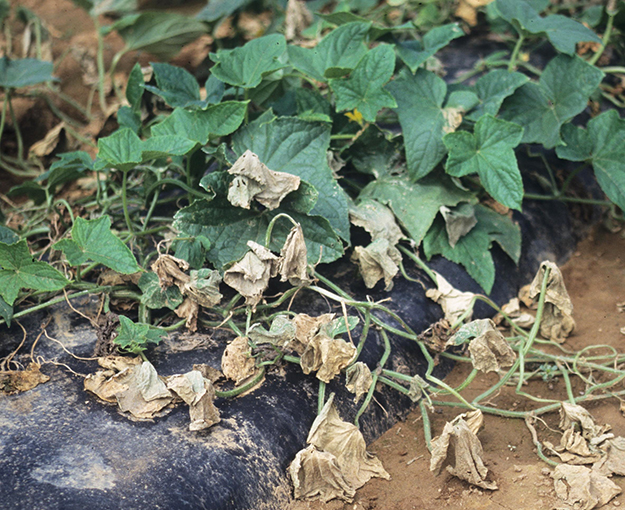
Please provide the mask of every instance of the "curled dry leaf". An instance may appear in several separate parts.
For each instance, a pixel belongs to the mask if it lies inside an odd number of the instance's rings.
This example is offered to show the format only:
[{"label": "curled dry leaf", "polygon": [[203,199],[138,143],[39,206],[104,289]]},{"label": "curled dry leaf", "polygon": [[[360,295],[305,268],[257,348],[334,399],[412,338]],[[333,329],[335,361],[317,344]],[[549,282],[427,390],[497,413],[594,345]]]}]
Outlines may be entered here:
[{"label": "curled dry leaf", "polygon": [[429,327],[421,333],[418,336],[419,341],[424,342],[429,349],[434,352],[442,352],[446,350],[451,341],[450,334],[451,325],[447,319],[441,319]]},{"label": "curled dry leaf", "polygon": [[299,188],[300,182],[300,177],[288,173],[272,171],[262,163],[256,154],[248,150],[234,162],[234,165],[227,171],[231,174],[236,176],[230,185],[228,193],[228,200],[234,207],[250,208],[252,200],[256,200],[270,210],[276,209],[285,196]]},{"label": "curled dry leaf", "polygon": [[385,290],[390,291],[393,286],[393,279],[399,271],[399,264],[401,261],[401,255],[398,249],[390,244],[388,240],[380,238],[370,244],[366,247],[359,246],[355,247],[351,259],[354,262],[359,266],[361,274],[367,288],[373,288],[379,280],[383,278],[385,283]]},{"label": "curled dry leaf", "polygon": [[223,279],[218,271],[205,268],[198,270],[192,270],[190,273],[190,280],[183,286],[182,293],[189,296],[200,305],[208,308],[216,306],[220,302],[223,297],[219,290],[219,285]]},{"label": "curled dry leaf", "polygon": [[[472,309],[474,301],[474,294],[469,292],[462,292],[455,288],[444,278],[439,274],[435,272],[437,283],[437,289],[427,289],[426,296],[441,305],[446,319],[453,325],[467,310]],[[467,317],[468,321],[471,317],[471,313]]]},{"label": "curled dry leaf", "polygon": [[404,236],[401,230],[395,220],[395,216],[389,208],[372,199],[362,199],[357,206],[350,208],[349,215],[351,223],[357,226],[364,228],[371,236],[372,242],[381,239],[386,239],[390,245],[395,246]]},{"label": "curled dry leaf", "polygon": [[447,134],[455,132],[458,127],[462,124],[463,118],[464,109],[460,108],[452,107],[442,108],[443,117],[445,121],[445,125],[443,127],[443,132]]},{"label": "curled dry leaf", "polygon": [[351,393],[355,394],[354,402],[358,402],[362,396],[368,392],[373,382],[372,374],[368,366],[363,362],[358,362],[346,369],[346,387]]},{"label": "curled dry leaf", "polygon": [[544,445],[556,455],[565,463],[575,465],[588,464],[592,464],[602,459],[599,450],[591,451],[588,442],[583,437],[581,433],[573,427],[566,430],[561,438],[560,445],[555,448],[549,441],[544,441]]},{"label": "curled dry leaf", "polygon": [[253,324],[250,328],[248,334],[250,339],[257,345],[264,344],[270,344],[282,349],[285,349],[296,336],[296,327],[288,316],[284,315],[277,315],[273,321],[268,332],[260,323]]},{"label": "curled dry leaf", "polygon": [[477,25],[477,8],[487,5],[494,0],[459,0],[459,2],[455,12],[454,11],[455,16],[461,18],[471,26]]},{"label": "curled dry leaf", "polygon": [[335,317],[335,314],[324,314],[320,316],[314,317],[304,314],[297,314],[292,321],[295,326],[295,340],[289,345],[293,350],[300,355],[302,355],[309,343],[316,335],[319,332],[320,328],[332,322]]},{"label": "curled dry leaf", "polygon": [[[535,316],[521,310],[520,301],[518,297],[513,298],[507,303],[502,306],[502,311],[510,318],[513,323],[522,328],[526,329],[530,329],[533,325],[535,321]],[[505,324],[505,319],[503,315],[498,313],[493,319],[496,325],[500,325]]]},{"label": "curled dry leaf", "polygon": [[312,23],[313,18],[312,14],[308,9],[304,0],[288,0],[285,18],[285,36],[288,41],[293,40],[300,35],[302,31]]},{"label": "curled dry leaf", "polygon": [[283,282],[288,280],[293,286],[299,286],[310,282],[308,275],[307,250],[301,225],[298,224],[290,230],[280,254],[280,258],[278,266],[278,271]]},{"label": "curled dry leaf", "polygon": [[559,464],[554,470],[551,475],[554,480],[554,486],[557,496],[575,509],[582,510],[589,510],[603,506],[621,492],[620,488],[608,478],[583,466],[577,466],[565,464]]},{"label": "curled dry leaf", "polygon": [[17,371],[0,371],[0,394],[14,394],[30,390],[43,383],[49,381],[50,377],[44,374],[40,370],[40,365],[31,362],[26,369]]},{"label": "curled dry leaf", "polygon": [[64,135],[65,123],[62,122],[58,124],[47,133],[43,139],[38,141],[31,146],[29,150],[29,153],[37,157],[42,158],[51,154],[56,149]]},{"label": "curled dry leaf", "polygon": [[328,383],[346,367],[350,364],[356,354],[356,347],[352,344],[340,338],[332,338],[320,332],[311,340],[300,358],[300,364],[304,373],[308,374],[314,371],[317,371],[316,377],[322,381]]},{"label": "curled dry leaf", "polygon": [[185,324],[186,328],[193,332],[197,331],[197,322],[199,311],[199,307],[198,302],[191,298],[186,298],[178,308],[174,311],[178,317],[186,319],[186,323]]},{"label": "curled dry leaf", "polygon": [[164,290],[173,285],[177,285],[182,293],[185,286],[189,282],[190,278],[184,271],[189,270],[189,264],[184,260],[165,254],[160,254],[157,260],[152,264],[151,269],[157,274],[162,289]]},{"label": "curled dry leaf", "polygon": [[204,378],[199,371],[194,370],[184,374],[177,374],[166,378],[166,387],[177,395],[189,406],[196,404],[203,397],[206,392],[204,385]]},{"label": "curled dry leaf", "polygon": [[246,298],[246,303],[255,306],[260,300],[264,291],[267,287],[271,277],[276,275],[276,269],[278,257],[262,246],[252,241],[248,241],[247,245],[252,249],[247,252],[241,260],[236,263],[224,273],[224,282],[228,285],[236,290]]},{"label": "curled dry leaf", "polygon": [[604,453],[603,457],[593,465],[592,469],[599,474],[606,476],[611,476],[614,474],[621,476],[625,476],[625,438],[619,436],[605,441],[601,446],[601,449]]},{"label": "curled dry leaf", "polygon": [[473,206],[467,203],[463,203],[458,206],[451,208],[442,205],[439,210],[444,219],[449,243],[452,248],[454,248],[459,239],[469,233],[477,223]]},{"label": "curled dry leaf", "polygon": [[547,283],[543,315],[540,327],[540,333],[544,337],[562,344],[565,340],[575,328],[575,322],[572,317],[573,309],[572,303],[565,286],[562,275],[556,264],[548,261],[543,261],[530,287],[529,296],[534,300],[540,293],[541,287],[546,268],[550,269]]},{"label": "curled dry leaf", "polygon": [[476,435],[483,421],[481,410],[473,412],[460,415],[451,422],[447,422],[441,435],[432,441],[432,448],[430,466],[430,471],[438,474],[446,461],[452,461],[448,458],[450,451],[454,454],[453,465],[447,465],[447,471],[452,475],[484,489],[497,490],[496,482],[486,480],[488,471],[482,459],[483,453],[482,445]]},{"label": "curled dry leaf", "polygon": [[249,346],[247,337],[236,337],[233,341],[228,344],[222,356],[221,365],[223,374],[229,379],[234,381],[236,385],[254,375],[257,371],[254,358],[251,357],[251,350]]},{"label": "curled dry leaf", "polygon": [[220,415],[219,411],[214,404],[215,392],[213,384],[210,380],[203,378],[203,386],[202,395],[197,402],[190,404],[189,411],[191,422],[189,428],[192,431],[198,431],[206,429],[220,422]]},{"label": "curled dry leaf", "polygon": [[485,373],[493,371],[497,372],[502,368],[511,367],[516,359],[516,354],[501,333],[496,329],[492,320],[487,319],[473,321],[473,323],[479,324],[477,335],[469,344],[469,351],[472,363],[474,368]]},{"label": "curled dry leaf", "polygon": [[408,396],[413,402],[418,402],[422,398],[424,390],[430,386],[425,380],[418,375],[416,375],[411,378]]},{"label": "curled dry leaf", "polygon": [[579,405],[566,402],[562,402],[560,409],[560,421],[559,426],[561,430],[565,431],[578,424],[581,428],[582,436],[589,441],[599,437],[606,433],[611,428],[608,424],[601,426],[597,425],[593,417],[586,409]]}]

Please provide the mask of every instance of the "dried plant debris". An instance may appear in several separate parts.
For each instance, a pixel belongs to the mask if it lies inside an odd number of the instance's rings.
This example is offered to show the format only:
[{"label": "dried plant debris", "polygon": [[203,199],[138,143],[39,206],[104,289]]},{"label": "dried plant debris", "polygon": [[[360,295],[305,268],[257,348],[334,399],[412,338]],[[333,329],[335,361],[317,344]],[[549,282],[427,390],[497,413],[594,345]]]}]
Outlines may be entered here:
[{"label": "dried plant debris", "polygon": [[581,428],[582,436],[587,440],[595,440],[603,435],[612,428],[607,424],[602,426],[597,425],[591,414],[583,407],[579,405],[566,402],[562,402],[560,409],[560,421],[559,426],[561,430],[565,431],[572,427],[577,425]]},{"label": "dried plant debris", "polygon": [[299,499],[320,499],[324,502],[337,497],[351,503],[356,489],[361,487],[373,477],[391,479],[378,458],[366,451],[366,444],[358,427],[341,419],[334,405],[334,394],[332,394],[313,423],[307,441],[311,446],[299,452],[295,460],[290,464],[289,470],[295,489],[295,497]]},{"label": "dried plant debris", "polygon": [[[437,283],[437,289],[427,289],[426,296],[441,305],[446,319],[453,325],[465,312],[472,309],[474,301],[474,294],[469,292],[462,292],[455,288],[444,278],[439,274],[435,272]],[[469,313],[465,319],[470,320],[472,313]]]},{"label": "dried plant debris", "polygon": [[246,304],[254,306],[260,302],[263,293],[269,283],[270,278],[277,274],[277,265],[278,257],[266,248],[252,241],[248,241],[248,245],[250,249],[241,260],[237,262],[224,273],[224,282],[237,291],[246,298]]},{"label": "dried plant debris", "polygon": [[218,409],[214,406],[215,392],[212,381],[204,377],[201,371],[195,369],[185,374],[178,374],[167,378],[167,387],[182,399],[189,406],[189,410],[191,422],[189,428],[192,431],[196,431],[203,430],[212,426],[220,421],[220,415]]},{"label": "dried plant debris", "polygon": [[274,319],[268,331],[259,323],[253,324],[250,328],[248,334],[250,339],[257,345],[270,344],[281,349],[286,349],[289,344],[296,338],[296,327],[291,319],[285,315],[277,315]]},{"label": "dried plant debris", "polygon": [[450,343],[450,332],[451,326],[448,320],[442,319],[435,323],[418,335],[419,341],[424,342],[430,350],[437,353],[445,351]]},{"label": "dried plant debris", "polygon": [[264,164],[260,160],[256,154],[247,150],[234,164],[227,172],[235,176],[228,191],[228,200],[233,206],[250,209],[252,200],[256,200],[270,210],[276,209],[285,196],[299,188],[301,178],[288,173],[272,171]]},{"label": "dried plant debris", "polygon": [[[521,309],[521,303],[518,297],[516,297],[511,299],[508,303],[504,304],[501,309],[514,324],[524,329],[530,329],[533,325],[535,321],[535,317],[531,314],[526,312]],[[506,320],[502,314],[498,313],[493,319],[493,322],[498,326],[505,325]]]},{"label": "dried plant debris", "polygon": [[543,442],[546,448],[559,458],[562,462],[573,465],[592,464],[596,463],[602,458],[600,452],[595,448],[591,449],[588,442],[583,437],[573,426],[565,431],[561,438],[560,445],[555,446],[547,440]]},{"label": "dried plant debris", "polygon": [[422,397],[425,390],[431,386],[423,378],[418,375],[416,375],[411,378],[408,396],[413,402],[418,402]]},{"label": "dried plant debris", "polygon": [[304,314],[297,314],[292,321],[295,327],[295,340],[290,344],[290,348],[294,350],[297,354],[302,355],[309,343],[314,338],[321,328],[331,323],[335,319],[335,314],[324,314],[320,316],[314,317]]},{"label": "dried plant debris", "polygon": [[[482,414],[479,410],[457,416],[453,421],[447,422],[441,435],[433,440],[430,465],[430,471],[439,474],[444,464],[448,461],[447,472],[471,484],[485,489],[494,490],[498,488],[495,482],[486,480],[488,471],[482,459],[483,455],[482,445],[476,435],[483,422]],[[450,460],[450,456],[455,457]]]},{"label": "dried plant debris", "polygon": [[354,402],[358,402],[362,396],[368,392],[373,382],[373,378],[369,367],[363,362],[357,362],[346,370],[346,387],[351,393],[355,394]]},{"label": "dried plant debris", "polygon": [[557,496],[575,509],[582,510],[589,510],[600,507],[606,504],[622,491],[620,488],[608,478],[584,466],[578,466],[566,464],[561,464],[556,467],[551,476],[554,480],[554,485]]},{"label": "dried plant debris", "polygon": [[193,332],[197,331],[197,323],[199,312],[199,307],[198,302],[191,298],[186,298],[178,308],[174,311],[178,317],[186,319],[186,323],[185,324],[186,328]]},{"label": "dried plant debris", "polygon": [[503,368],[511,367],[516,359],[515,353],[500,331],[497,330],[492,320],[487,319],[473,321],[471,324],[474,328],[473,333],[475,337],[469,344],[468,348],[473,366],[477,370],[483,372],[496,372]]},{"label": "dried plant debris", "polygon": [[395,246],[404,236],[401,230],[395,220],[395,216],[389,208],[372,199],[362,199],[358,205],[350,208],[349,215],[351,223],[357,226],[364,228],[371,236],[373,242],[379,239],[386,239],[391,246]]},{"label": "dried plant debris", "polygon": [[288,42],[297,38],[301,33],[305,29],[312,23],[313,17],[312,13],[308,9],[304,0],[288,0],[285,18],[285,36]]},{"label": "dried plant debris", "polygon": [[594,464],[592,469],[599,474],[606,476],[610,476],[614,474],[621,476],[625,476],[625,438],[621,437],[616,437],[607,440],[601,444],[600,448],[604,455],[599,461]]},{"label": "dried plant debris", "polygon": [[247,337],[236,337],[233,341],[228,344],[222,356],[221,365],[222,371],[225,377],[234,381],[237,386],[242,382],[255,375],[257,371],[255,359],[251,357],[251,351]]},{"label": "dried plant debris", "polygon": [[307,250],[303,232],[301,225],[298,224],[290,230],[280,254],[280,258],[278,266],[278,272],[283,282],[288,280],[293,286],[299,286],[310,282],[311,280],[308,276]]},{"label": "dried plant debris", "polygon": [[556,264],[548,261],[543,261],[541,266],[530,287],[529,295],[532,299],[536,299],[540,293],[542,282],[546,268],[550,269],[547,283],[543,315],[540,327],[540,332],[543,337],[555,341],[562,344],[575,328],[575,322],[572,317],[573,307],[564,283],[562,274]]},{"label": "dried plant debris", "polygon": [[300,358],[300,364],[304,373],[308,374],[314,371],[317,371],[316,377],[322,381],[328,383],[346,367],[351,363],[356,354],[356,348],[352,343],[339,338],[333,338],[324,333],[318,333],[310,341]]},{"label": "dried plant debris", "polygon": [[185,272],[189,269],[189,264],[184,260],[165,254],[160,254],[157,260],[151,265],[151,269],[156,273],[159,278],[161,288],[164,290],[174,285],[178,286],[178,287],[182,293],[185,285],[189,282],[190,278]]},{"label": "dried plant debris", "polygon": [[379,280],[384,279],[385,287],[385,291],[390,291],[393,286],[393,279],[399,271],[399,265],[401,261],[401,255],[398,249],[391,245],[387,239],[380,238],[370,244],[366,247],[356,246],[352,255],[351,260],[359,266],[360,272],[367,288],[373,288]]},{"label": "dried plant debris", "polygon": [[189,280],[182,289],[182,293],[189,296],[201,306],[209,308],[217,305],[223,297],[219,290],[219,285],[223,279],[218,271],[205,268],[198,270],[191,270]]},{"label": "dried plant debris", "polygon": [[[450,246],[454,248],[457,242],[464,236],[470,232],[477,223],[473,206],[467,203],[463,203],[458,206],[451,208],[442,205],[439,210],[444,220]],[[460,115],[460,121],[463,119]]]},{"label": "dried plant debris", "polygon": [[0,371],[0,393],[11,395],[27,391],[32,389],[39,385],[49,381],[50,377],[44,374],[40,370],[40,365],[31,362],[26,369],[17,371]]},{"label": "dried plant debris", "polygon": [[466,21],[468,25],[473,26],[477,25],[477,9],[486,5],[492,2],[494,0],[459,0],[458,5],[454,13],[458,17]]}]

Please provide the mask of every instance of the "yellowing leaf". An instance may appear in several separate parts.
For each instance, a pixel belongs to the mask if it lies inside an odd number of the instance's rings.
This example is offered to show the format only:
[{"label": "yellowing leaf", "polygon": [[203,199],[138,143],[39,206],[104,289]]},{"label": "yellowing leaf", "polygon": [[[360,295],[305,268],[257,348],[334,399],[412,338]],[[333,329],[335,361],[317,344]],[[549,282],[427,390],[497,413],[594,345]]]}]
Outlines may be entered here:
[{"label": "yellowing leaf", "polygon": [[494,0],[459,0],[459,2],[455,12],[454,13],[455,16],[459,17],[465,21],[471,26],[477,25],[477,9],[488,4]]}]

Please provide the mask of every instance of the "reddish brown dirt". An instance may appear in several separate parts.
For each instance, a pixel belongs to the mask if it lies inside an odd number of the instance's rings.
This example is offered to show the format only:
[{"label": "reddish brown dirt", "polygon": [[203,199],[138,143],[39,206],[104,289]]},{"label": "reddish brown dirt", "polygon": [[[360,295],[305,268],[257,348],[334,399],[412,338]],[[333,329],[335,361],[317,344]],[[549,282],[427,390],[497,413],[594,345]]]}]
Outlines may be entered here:
[{"label": "reddish brown dirt", "polygon": [[[444,471],[437,477],[429,472],[429,453],[425,446],[420,412],[413,412],[406,421],[398,424],[369,446],[369,450],[377,454],[392,477],[390,481],[374,479],[357,492],[354,502],[350,504],[334,501],[327,504],[302,502],[294,504],[292,510],[435,510],[439,509],[538,510],[567,507],[555,498],[548,466],[537,457],[529,432],[522,420],[485,416],[485,426],[479,435],[484,448],[486,464],[500,489],[492,492],[471,487],[466,483],[452,477]],[[617,303],[625,302],[625,232],[613,234],[600,227],[580,245],[574,257],[561,269],[575,309],[576,330],[563,346],[576,351],[591,345],[608,344],[623,352],[625,337],[619,330],[625,326],[625,313],[617,311]],[[599,423],[610,423],[616,436],[625,434],[625,419],[619,411],[620,402],[613,397],[598,403],[585,404]],[[564,383],[559,377],[549,384],[540,380],[531,384],[527,391],[545,398],[566,399]],[[521,409],[524,405],[511,387],[489,401],[501,409]],[[433,435],[440,433],[445,423],[460,413],[460,409],[440,407],[431,417]],[[476,378],[463,394],[469,400],[497,382],[495,373]],[[452,386],[458,385],[468,374],[467,365],[457,365],[445,381]],[[551,413],[544,418],[553,429],[558,425],[558,413]],[[625,505],[625,495],[621,494],[604,508]],[[554,442],[554,438],[543,426],[539,431],[540,437]],[[625,491],[625,478],[614,477],[614,481]],[[584,388],[574,381],[575,392]]]}]

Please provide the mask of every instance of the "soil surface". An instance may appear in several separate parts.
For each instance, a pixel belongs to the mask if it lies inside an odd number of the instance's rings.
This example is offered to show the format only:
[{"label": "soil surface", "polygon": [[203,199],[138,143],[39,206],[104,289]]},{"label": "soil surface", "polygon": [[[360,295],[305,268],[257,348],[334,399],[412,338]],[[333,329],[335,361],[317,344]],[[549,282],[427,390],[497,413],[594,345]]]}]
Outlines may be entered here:
[{"label": "soil surface", "polygon": [[[478,435],[483,445],[485,462],[490,472],[489,478],[495,480],[500,489],[492,491],[475,488],[443,471],[438,477],[429,472],[430,455],[425,444],[420,411],[414,411],[407,420],[396,425],[367,448],[377,455],[391,476],[391,481],[373,479],[357,492],[354,502],[349,504],[337,501],[322,504],[317,502],[297,502],[290,510],[434,510],[440,508],[510,510],[541,510],[569,508],[555,497],[550,467],[538,458],[529,432],[523,420],[502,418],[490,415],[484,417],[484,427]],[[625,232],[611,233],[602,227],[597,227],[592,235],[580,244],[572,259],[561,269],[574,307],[574,316],[577,326],[573,334],[562,346],[575,352],[592,345],[611,345],[622,353],[625,336],[620,330],[625,327],[625,314],[616,304],[625,302]],[[625,419],[620,411],[620,401],[614,397],[599,402],[584,404],[599,424],[609,423],[615,436],[625,435]],[[554,378],[549,382],[537,381],[530,383],[529,393],[545,398],[566,400],[565,387],[562,378]],[[510,386],[490,400],[490,404],[503,409],[529,409]],[[461,413],[461,409],[441,407],[430,415],[433,437],[441,432],[445,423]],[[469,400],[492,386],[499,376],[492,373],[477,377],[462,394]],[[445,380],[451,387],[460,384],[470,371],[467,364],[458,364]],[[543,426],[538,429],[540,439],[549,439],[557,444],[560,439]],[[559,421],[558,412],[543,416],[551,428],[556,429]],[[625,494],[621,494],[603,508],[625,506]],[[612,479],[625,491],[625,478],[616,476]],[[573,378],[572,383],[576,392],[583,390],[583,385]]]}]

